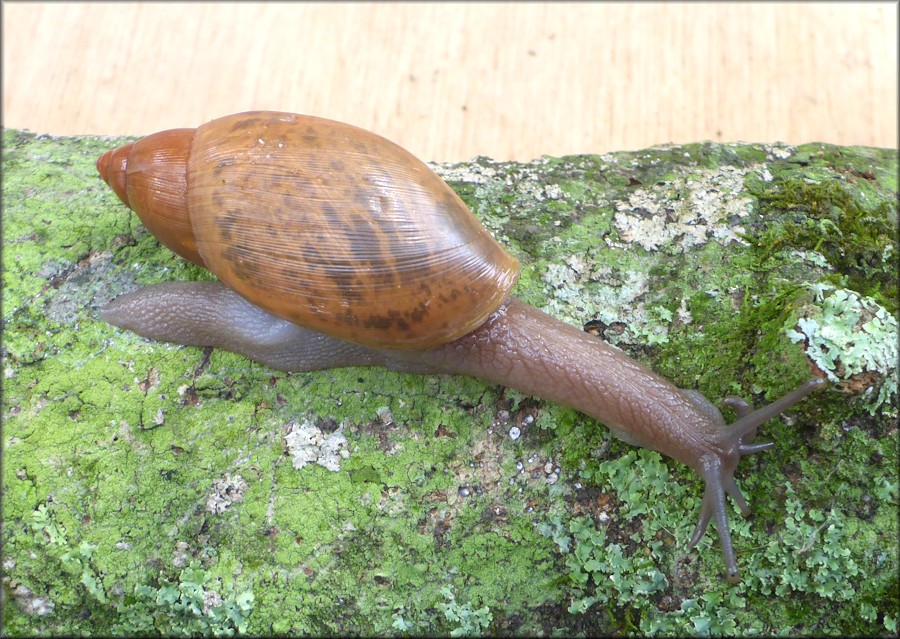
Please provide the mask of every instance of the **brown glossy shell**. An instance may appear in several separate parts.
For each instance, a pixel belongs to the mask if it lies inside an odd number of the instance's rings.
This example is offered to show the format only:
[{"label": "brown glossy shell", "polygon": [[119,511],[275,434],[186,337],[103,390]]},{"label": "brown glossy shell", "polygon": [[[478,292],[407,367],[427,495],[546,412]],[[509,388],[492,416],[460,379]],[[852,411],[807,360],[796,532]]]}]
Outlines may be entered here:
[{"label": "brown glossy shell", "polygon": [[197,252],[205,266],[242,296],[273,314],[327,334],[374,347],[402,349],[421,349],[447,342],[472,331],[502,304],[518,277],[518,262],[501,248],[453,191],[423,163],[394,143],[357,127],[319,118],[275,112],[249,112],[221,118],[195,129],[186,168],[187,204]]}]

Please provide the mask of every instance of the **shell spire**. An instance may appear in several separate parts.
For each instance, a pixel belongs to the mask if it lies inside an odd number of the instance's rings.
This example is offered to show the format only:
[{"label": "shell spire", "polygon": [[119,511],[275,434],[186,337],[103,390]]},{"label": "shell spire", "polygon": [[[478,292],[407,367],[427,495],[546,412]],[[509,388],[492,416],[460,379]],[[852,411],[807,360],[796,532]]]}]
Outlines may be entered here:
[{"label": "shell spire", "polygon": [[196,241],[191,225],[187,203],[187,185],[186,168],[195,129],[174,129],[153,134],[104,153],[97,161],[96,167],[103,180],[108,184],[124,204],[137,213],[145,227],[166,246],[183,257],[202,266],[206,266],[197,251]]}]

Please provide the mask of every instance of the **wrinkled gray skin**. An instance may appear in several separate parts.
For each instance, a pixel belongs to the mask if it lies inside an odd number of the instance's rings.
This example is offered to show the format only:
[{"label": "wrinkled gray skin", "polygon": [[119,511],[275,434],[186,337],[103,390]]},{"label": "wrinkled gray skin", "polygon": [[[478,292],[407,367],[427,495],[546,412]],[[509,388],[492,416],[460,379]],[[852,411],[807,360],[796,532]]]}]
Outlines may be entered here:
[{"label": "wrinkled gray skin", "polygon": [[119,298],[102,311],[103,320],[152,339],[195,346],[209,346],[232,351],[276,369],[296,372],[347,366],[381,366],[400,372],[424,374],[465,374],[575,408],[608,425],[623,441],[658,451],[690,466],[703,477],[706,485],[700,519],[690,542],[691,548],[700,540],[711,518],[715,518],[730,582],[739,580],[728,524],[724,494],[732,495],[745,517],[750,511],[732,476],[741,456],[768,449],[773,443],[752,443],[757,427],[824,385],[824,380],[814,379],[770,405],[751,413],[748,405],[735,397],[725,400],[738,412],[739,419],[727,428],[720,413],[700,392],[681,390],[604,342],[511,297],[475,331],[450,343],[423,351],[377,350],[340,340],[293,324],[264,312],[220,283],[162,283]]}]

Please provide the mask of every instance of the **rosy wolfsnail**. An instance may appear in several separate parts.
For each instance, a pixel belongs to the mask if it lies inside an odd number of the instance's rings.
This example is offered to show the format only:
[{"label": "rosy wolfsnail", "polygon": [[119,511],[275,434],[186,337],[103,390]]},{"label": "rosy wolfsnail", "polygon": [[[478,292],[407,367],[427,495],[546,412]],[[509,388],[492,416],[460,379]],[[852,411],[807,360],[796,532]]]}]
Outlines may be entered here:
[{"label": "rosy wolfsnail", "polygon": [[453,191],[423,163],[392,142],[362,129],[320,118],[277,112],[249,112],[220,118],[194,129],[165,130],[103,154],[96,163],[102,177],[151,232],[176,253],[214,272],[220,283],[163,283],[120,297],[101,312],[105,321],[157,340],[227,349],[280,370],[295,371],[362,365],[423,374],[466,374],[572,407],[602,422],[626,442],[656,450],[690,466],[702,476],[706,485],[699,521],[689,545],[695,546],[714,517],[730,581],[737,580],[738,571],[729,531],[725,495],[731,495],[745,516],[750,511],[733,477],[740,457],[772,447],[772,442],[753,443],[757,427],[825,384],[816,378],[766,407],[751,412],[746,403],[729,397],[739,419],[727,427],[719,411],[697,391],[680,389],[601,340],[511,297],[519,267],[474,217]]}]

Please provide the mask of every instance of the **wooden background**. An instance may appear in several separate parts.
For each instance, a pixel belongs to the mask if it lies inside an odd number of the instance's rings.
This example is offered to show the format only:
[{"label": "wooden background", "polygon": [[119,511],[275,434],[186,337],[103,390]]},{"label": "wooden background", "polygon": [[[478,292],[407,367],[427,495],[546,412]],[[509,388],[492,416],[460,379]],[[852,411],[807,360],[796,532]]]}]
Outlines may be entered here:
[{"label": "wooden background", "polygon": [[391,138],[426,160],[459,161],[483,154],[500,160],[529,160],[537,156],[633,149],[664,142],[716,141],[818,141],[897,148],[898,127],[897,3],[438,3],[3,3],[3,126],[54,134],[143,134],[170,127],[194,126],[221,115],[256,108],[296,111],[354,123]]}]

